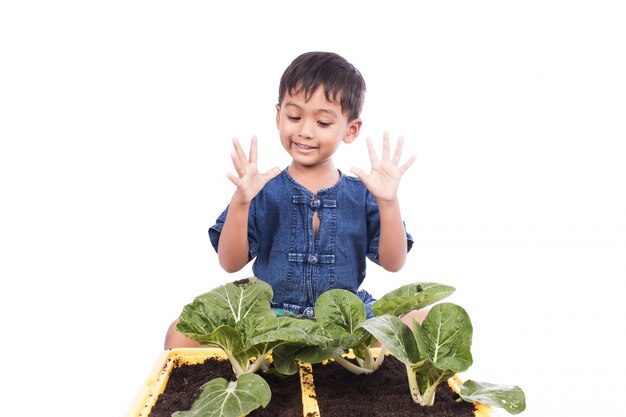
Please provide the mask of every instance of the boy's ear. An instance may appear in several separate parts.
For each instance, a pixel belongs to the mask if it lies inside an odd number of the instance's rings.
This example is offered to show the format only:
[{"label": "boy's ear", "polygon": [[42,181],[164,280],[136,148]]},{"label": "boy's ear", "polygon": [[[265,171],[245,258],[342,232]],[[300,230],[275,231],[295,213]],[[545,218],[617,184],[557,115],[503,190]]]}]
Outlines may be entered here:
[{"label": "boy's ear", "polygon": [[349,122],[347,130],[343,140],[346,143],[350,143],[354,141],[358,136],[360,132],[360,129],[362,125],[362,121],[359,117]]},{"label": "boy's ear", "polygon": [[280,103],[277,103],[275,107],[277,112],[276,115],[276,124],[277,128],[279,128],[280,118]]}]

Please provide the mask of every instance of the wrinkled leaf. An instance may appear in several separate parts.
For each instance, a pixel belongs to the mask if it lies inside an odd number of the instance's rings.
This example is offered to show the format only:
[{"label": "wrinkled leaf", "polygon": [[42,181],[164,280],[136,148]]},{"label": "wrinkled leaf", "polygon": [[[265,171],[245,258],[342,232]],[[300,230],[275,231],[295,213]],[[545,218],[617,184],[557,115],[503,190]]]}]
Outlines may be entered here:
[{"label": "wrinkled leaf", "polygon": [[470,351],[473,329],[469,317],[463,307],[450,303],[443,303],[433,307],[422,324],[421,328],[416,332],[421,339],[419,345],[425,350],[434,366],[442,370],[450,370],[456,372],[465,372],[472,363],[472,356]]},{"label": "wrinkled leaf", "polygon": [[209,292],[196,297],[193,302],[185,306],[180,316],[176,330],[190,338],[204,344],[214,343],[209,337],[218,328],[222,326],[228,326],[236,329],[241,334],[243,339],[247,339],[253,336],[254,329],[258,328],[258,323],[276,317],[271,309],[270,302],[273,295],[271,287],[266,283],[255,278],[250,278],[221,286]]},{"label": "wrinkled leaf", "polygon": [[370,333],[399,360],[404,363],[410,365],[419,361],[419,354],[417,344],[412,332],[401,319],[392,315],[383,315],[366,320],[361,326]]},{"label": "wrinkled leaf", "polygon": [[175,417],[241,417],[260,407],[266,407],[271,398],[271,394],[269,386],[261,376],[249,373],[241,375],[237,381],[230,382],[223,378],[217,378],[203,385],[201,394],[188,411],[178,411],[171,416]]},{"label": "wrinkled leaf", "polygon": [[521,388],[517,386],[500,385],[469,380],[461,385],[460,391],[460,395],[463,400],[470,402],[478,402],[492,406],[502,408],[512,414],[518,414],[525,410],[526,406],[525,399],[525,395]]},{"label": "wrinkled leaf", "polygon": [[294,374],[299,370],[296,362],[300,361],[312,363],[317,363],[343,353],[342,349],[326,347],[332,340],[324,329],[315,321],[285,317],[280,317],[275,320],[279,325],[272,330],[265,330],[257,337],[251,341],[256,344],[264,344],[273,348],[272,354],[274,366],[279,373],[287,375]]},{"label": "wrinkled leaf", "polygon": [[418,310],[433,304],[447,297],[455,291],[454,287],[436,283],[422,282],[403,286],[386,294],[374,303],[372,308],[375,315],[378,316],[385,314],[390,314],[396,316],[400,316],[414,310]]},{"label": "wrinkled leaf", "polygon": [[272,344],[281,343],[290,343],[302,345],[325,345],[332,340],[320,325],[312,320],[301,319],[286,317],[277,317],[260,325],[258,329],[259,335],[249,341],[254,345],[264,343]]},{"label": "wrinkled leaf", "polygon": [[315,313],[316,321],[342,346],[347,348],[356,343],[362,335],[357,329],[360,324],[365,321],[366,317],[365,306],[362,300],[357,296],[349,291],[340,289],[335,289],[324,292],[318,299],[315,305]]},{"label": "wrinkled leaf", "polygon": [[292,375],[298,372],[299,367],[295,358],[301,347],[294,345],[279,345],[272,352],[273,366],[278,372],[284,375]]},{"label": "wrinkled leaf", "polygon": [[183,334],[189,337],[192,337],[197,341],[202,344],[212,345],[217,346],[230,353],[241,362],[249,358],[245,354],[246,347],[239,333],[231,327],[227,326],[220,326],[211,333],[207,335]]},{"label": "wrinkled leaf", "polygon": [[273,365],[281,374],[288,375],[296,373],[299,369],[297,362],[304,362],[313,364],[321,362],[340,355],[344,353],[343,349],[337,346],[333,347],[322,348],[317,346],[304,346],[284,344],[276,347],[272,352]]}]

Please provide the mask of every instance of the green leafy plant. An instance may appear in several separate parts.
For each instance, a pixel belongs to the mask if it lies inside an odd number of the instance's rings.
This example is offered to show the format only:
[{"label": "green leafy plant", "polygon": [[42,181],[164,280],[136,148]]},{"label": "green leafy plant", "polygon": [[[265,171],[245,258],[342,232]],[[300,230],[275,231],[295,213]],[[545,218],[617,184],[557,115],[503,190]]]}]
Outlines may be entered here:
[{"label": "green leafy plant", "polygon": [[[411,396],[416,403],[426,406],[434,405],[437,386],[457,373],[466,371],[472,364],[471,346],[473,329],[468,315],[462,307],[451,303],[443,303],[434,306],[430,311],[421,325],[414,320],[412,330],[396,316],[389,314],[378,316],[364,322],[360,327],[376,337],[391,354],[405,364]],[[476,401],[503,408],[514,415],[525,410],[525,398],[522,390],[518,387],[496,385],[468,380],[460,386],[460,399],[471,402]]]},{"label": "green leafy plant", "polygon": [[255,278],[249,278],[224,285],[195,298],[193,302],[185,306],[180,316],[176,329],[185,336],[202,344],[220,347],[226,354],[231,364],[237,380],[229,382],[222,378],[210,381],[202,387],[202,392],[189,411],[175,413],[176,417],[206,416],[225,417],[239,417],[261,406],[265,407],[271,397],[270,388],[262,377],[254,374],[260,369],[268,370],[269,366],[268,355],[276,348],[283,345],[300,347],[305,346],[323,347],[331,340],[323,329],[313,320],[302,320],[286,317],[276,317],[269,303],[273,295],[271,287],[262,281]]},{"label": "green leafy plant", "polygon": [[[331,358],[354,374],[370,374],[380,367],[385,357],[383,345],[383,353],[374,358],[372,350],[377,340],[372,335],[360,327],[366,320],[365,305],[359,297],[347,290],[333,289],[321,294],[315,305],[315,317],[317,322],[333,340],[325,347],[315,346],[281,346],[273,351],[275,366],[285,373],[297,366],[297,362],[319,363]],[[453,287],[435,283],[423,282],[403,286],[385,295],[373,305],[374,314],[394,314],[400,316],[410,311],[426,307],[446,297],[454,292]],[[354,354],[356,363],[346,360],[342,355],[350,352]]]},{"label": "green leafy plant", "polygon": [[[416,403],[426,406],[434,404],[437,386],[457,373],[466,371],[472,364],[471,346],[473,329],[468,315],[462,307],[451,303],[441,303],[432,307],[422,324],[413,321],[412,329],[399,318],[410,311],[422,309],[440,301],[455,291],[453,287],[428,282],[405,285],[385,295],[373,305],[375,317],[366,320],[365,306],[359,297],[346,290],[330,290],[320,296],[315,306],[316,321],[276,316],[270,305],[273,294],[269,285],[253,277],[224,285],[198,297],[184,308],[179,318],[178,331],[190,338],[204,344],[223,348],[237,378],[234,382],[219,378],[205,384],[199,397],[189,411],[175,413],[173,417],[240,417],[259,407],[266,407],[271,397],[270,387],[255,371],[269,369],[268,354],[272,354],[274,370],[286,375],[298,372],[298,361],[318,363],[331,358],[355,374],[370,374],[380,367],[387,352],[405,364],[411,396]],[[498,385],[469,380],[460,386],[460,400],[475,401],[503,408],[514,415],[525,410],[525,395],[519,387]],[[377,357],[372,350],[377,341],[382,345]],[[349,351],[355,355],[355,363],[343,357]]]}]

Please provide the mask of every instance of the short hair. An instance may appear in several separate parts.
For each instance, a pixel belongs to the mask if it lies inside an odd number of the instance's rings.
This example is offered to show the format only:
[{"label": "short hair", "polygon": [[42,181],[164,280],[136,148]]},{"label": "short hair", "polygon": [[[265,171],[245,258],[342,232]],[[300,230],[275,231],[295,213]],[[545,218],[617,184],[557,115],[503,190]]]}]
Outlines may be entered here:
[{"label": "short hair", "polygon": [[323,85],[326,99],[333,102],[338,98],[343,112],[348,114],[348,120],[351,121],[359,117],[363,106],[366,88],[364,79],[355,67],[338,54],[329,52],[307,52],[294,59],[284,72],[281,78],[279,88],[279,105],[286,94],[295,95],[303,93],[307,102],[316,89]]}]

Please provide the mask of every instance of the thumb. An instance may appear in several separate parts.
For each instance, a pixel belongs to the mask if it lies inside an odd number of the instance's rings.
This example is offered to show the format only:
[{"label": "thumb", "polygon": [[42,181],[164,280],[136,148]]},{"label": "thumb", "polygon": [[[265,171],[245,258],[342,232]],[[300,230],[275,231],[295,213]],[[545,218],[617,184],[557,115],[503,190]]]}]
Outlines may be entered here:
[{"label": "thumb", "polygon": [[280,170],[278,167],[275,167],[271,169],[264,174],[263,175],[266,181],[268,181],[279,175],[281,171]]},{"label": "thumb", "polygon": [[351,172],[359,178],[362,182],[366,183],[368,177],[366,173],[364,171],[357,167],[352,167],[350,168],[350,172]]},{"label": "thumb", "polygon": [[238,186],[240,181],[240,179],[232,174],[230,173],[226,173],[227,178],[236,186]]}]

